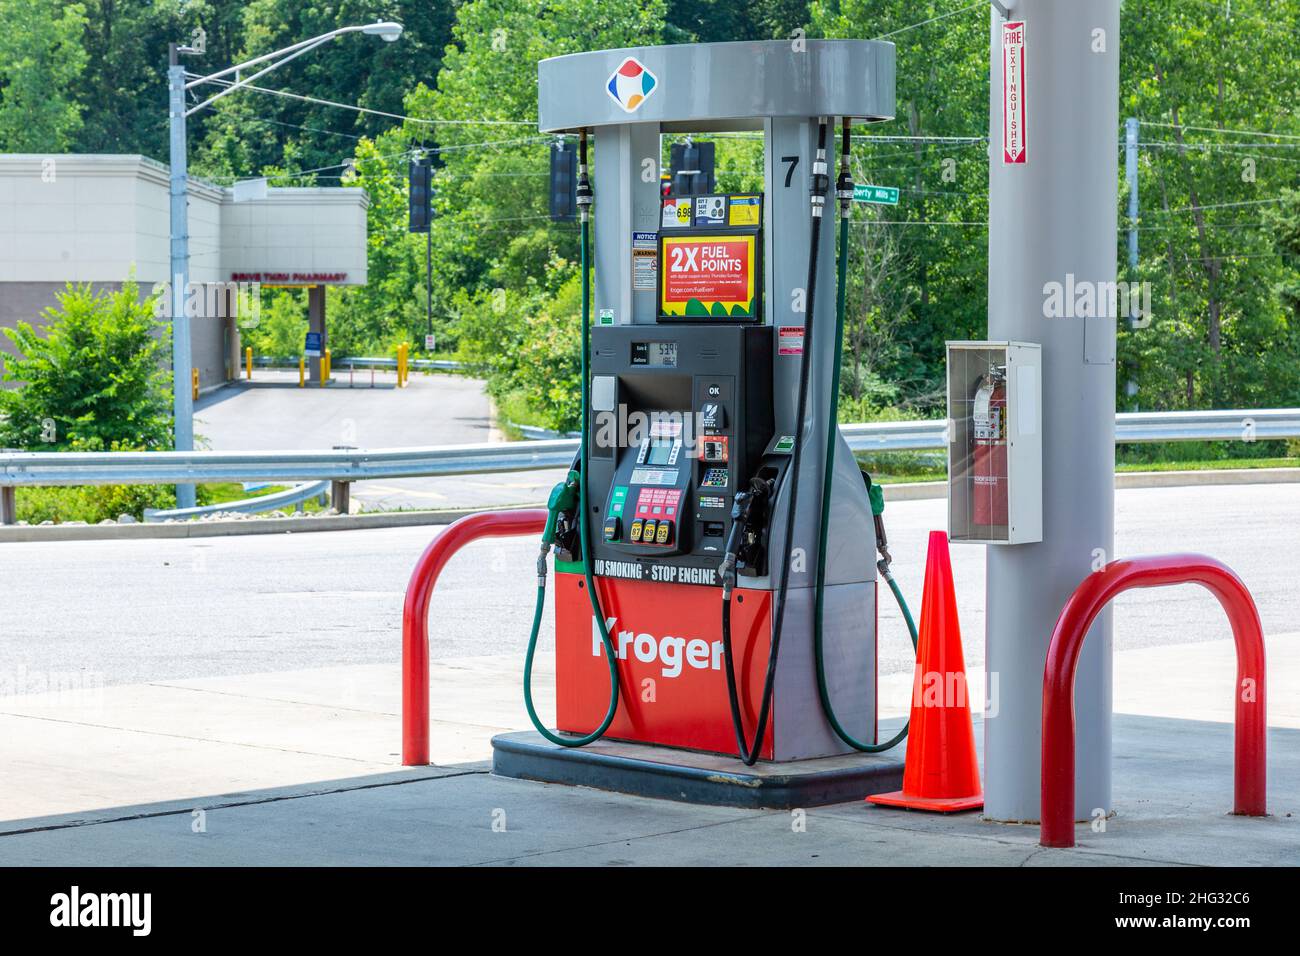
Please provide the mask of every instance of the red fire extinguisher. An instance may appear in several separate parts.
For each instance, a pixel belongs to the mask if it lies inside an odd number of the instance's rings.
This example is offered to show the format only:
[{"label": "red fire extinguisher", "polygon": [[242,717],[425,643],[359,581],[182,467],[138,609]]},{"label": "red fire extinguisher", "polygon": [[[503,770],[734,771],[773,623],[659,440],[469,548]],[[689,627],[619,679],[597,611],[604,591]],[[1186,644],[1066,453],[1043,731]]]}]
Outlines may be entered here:
[{"label": "red fire extinguisher", "polygon": [[1008,522],[1008,499],[1005,373],[997,367],[990,367],[988,373],[980,378],[975,394],[973,415],[972,524],[984,526],[1006,526]]}]

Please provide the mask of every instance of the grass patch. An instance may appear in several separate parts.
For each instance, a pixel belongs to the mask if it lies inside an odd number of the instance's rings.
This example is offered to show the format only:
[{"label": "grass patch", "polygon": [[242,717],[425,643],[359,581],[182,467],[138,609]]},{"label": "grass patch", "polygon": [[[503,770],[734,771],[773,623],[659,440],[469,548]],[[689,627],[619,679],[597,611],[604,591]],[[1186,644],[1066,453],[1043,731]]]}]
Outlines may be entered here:
[{"label": "grass patch", "polygon": [[496,423],[508,441],[523,440],[524,436],[516,425],[541,425],[540,418],[528,405],[522,392],[514,391],[503,395],[495,399],[496,413]]},{"label": "grass patch", "polygon": [[[942,454],[930,453],[898,452],[886,453],[856,454],[856,459],[868,471],[875,482],[881,484],[906,483],[947,480],[946,462]],[[1124,460],[1125,456],[1121,454],[1116,465],[1116,473],[1127,473],[1154,471],[1163,472],[1194,471],[1226,469],[1300,468],[1300,457],[1231,457],[1156,461],[1144,460]]]},{"label": "grass patch", "polygon": [[[93,525],[105,520],[115,520],[126,513],[141,522],[145,508],[168,510],[176,507],[174,488],[168,485],[103,486],[43,487],[19,487],[16,491],[17,519],[35,525],[48,521],[58,524],[78,521]],[[286,490],[291,486],[278,485],[247,492],[239,482],[199,484],[196,488],[196,498],[199,505],[234,502]],[[303,503],[304,510],[310,512],[322,510],[317,498]]]},{"label": "grass patch", "polygon": [[1288,457],[1276,458],[1233,458],[1204,461],[1177,461],[1155,462],[1121,462],[1116,465],[1117,472],[1170,471],[1192,471],[1218,469],[1256,469],[1261,468],[1300,467],[1300,458]]},{"label": "grass patch", "polygon": [[946,479],[946,456],[941,452],[896,452],[890,453],[869,452],[855,454],[856,461],[870,474],[873,481],[879,484],[887,484],[941,481]]}]

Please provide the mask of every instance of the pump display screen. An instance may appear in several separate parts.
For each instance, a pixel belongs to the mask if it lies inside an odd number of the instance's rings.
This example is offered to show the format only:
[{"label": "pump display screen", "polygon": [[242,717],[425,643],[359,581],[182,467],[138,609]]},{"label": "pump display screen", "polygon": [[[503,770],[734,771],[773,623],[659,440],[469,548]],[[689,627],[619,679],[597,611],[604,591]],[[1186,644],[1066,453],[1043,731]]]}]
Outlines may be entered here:
[{"label": "pump display screen", "polygon": [[694,233],[686,235],[665,235],[661,237],[660,311],[661,317],[684,319],[754,319],[758,314],[758,279],[757,234],[719,233]]},{"label": "pump display screen", "polygon": [[665,466],[669,464],[674,441],[670,439],[656,439],[651,440],[646,460],[646,464],[650,466]]},{"label": "pump display screen", "polygon": [[631,364],[652,367],[673,368],[677,367],[678,346],[676,342],[656,341],[658,342],[632,342]]}]

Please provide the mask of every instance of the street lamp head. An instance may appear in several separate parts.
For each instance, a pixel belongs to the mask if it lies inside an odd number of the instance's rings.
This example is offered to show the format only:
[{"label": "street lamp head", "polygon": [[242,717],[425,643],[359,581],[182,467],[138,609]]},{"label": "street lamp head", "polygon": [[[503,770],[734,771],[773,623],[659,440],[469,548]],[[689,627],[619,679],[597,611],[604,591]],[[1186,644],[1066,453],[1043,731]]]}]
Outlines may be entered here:
[{"label": "street lamp head", "polygon": [[404,27],[400,23],[388,21],[382,21],[362,26],[362,32],[371,35],[377,35],[387,42],[392,42],[398,39],[402,33]]}]

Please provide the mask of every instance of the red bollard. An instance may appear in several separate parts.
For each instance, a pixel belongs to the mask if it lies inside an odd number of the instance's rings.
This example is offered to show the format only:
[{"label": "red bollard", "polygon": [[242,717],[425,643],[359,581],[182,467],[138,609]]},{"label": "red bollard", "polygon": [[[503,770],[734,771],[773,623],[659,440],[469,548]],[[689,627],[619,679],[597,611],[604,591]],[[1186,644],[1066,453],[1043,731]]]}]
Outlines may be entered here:
[{"label": "red bollard", "polygon": [[432,541],[418,560],[408,584],[403,606],[403,663],[402,686],[403,766],[427,765],[429,761],[429,688],[428,619],[432,591],[442,570],[453,555],[465,545],[479,538],[542,534],[549,513],[543,508],[478,513],[461,518],[451,524]]},{"label": "red bollard", "polygon": [[1094,619],[1115,596],[1129,589],[1198,583],[1212,592],[1228,615],[1237,649],[1234,780],[1234,814],[1266,816],[1266,750],[1265,649],[1259,615],[1250,593],[1234,572],[1213,558],[1198,554],[1167,554],[1114,561],[1083,580],[1070,597],[1057,620],[1048,649],[1044,674],[1041,755],[1041,845],[1049,847],[1075,846],[1074,817],[1075,745],[1074,734],[1074,679],[1082,643]]}]

